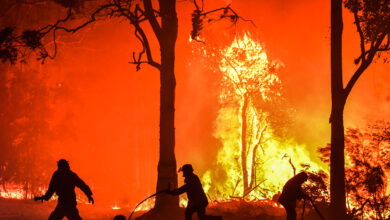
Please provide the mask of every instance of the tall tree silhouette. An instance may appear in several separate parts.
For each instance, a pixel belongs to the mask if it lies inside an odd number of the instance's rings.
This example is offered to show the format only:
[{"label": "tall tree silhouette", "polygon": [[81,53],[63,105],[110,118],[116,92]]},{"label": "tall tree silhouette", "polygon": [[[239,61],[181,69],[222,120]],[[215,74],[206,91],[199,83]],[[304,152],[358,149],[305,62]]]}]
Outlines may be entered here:
[{"label": "tall tree silhouette", "polygon": [[[137,53],[133,52],[131,63],[136,65],[137,70],[140,70],[142,64],[148,64],[157,69],[160,73],[160,130],[159,155],[157,185],[156,191],[166,190],[169,184],[175,189],[177,185],[176,160],[174,151],[175,147],[174,109],[176,80],[174,71],[175,61],[175,48],[178,30],[178,21],[176,9],[176,0],[158,0],[159,5],[159,9],[153,6],[151,0],[135,1],[137,0],[107,0],[94,11],[86,21],[76,26],[70,27],[70,21],[73,15],[81,10],[84,4],[82,0],[76,0],[72,1],[64,0],[56,0],[54,1],[67,9],[67,15],[54,23],[37,30],[25,30],[21,35],[16,35],[14,29],[6,29],[0,40],[0,59],[7,60],[13,63],[22,58],[30,51],[37,51],[38,59],[43,62],[48,58],[55,58],[57,51],[56,37],[58,31],[62,31],[74,33],[84,28],[98,19],[105,18],[118,17],[126,19],[134,29],[134,35],[138,39],[142,46],[142,50]],[[195,0],[192,2],[196,8],[192,15],[193,30],[190,36],[197,41],[201,31],[204,18],[215,13],[219,13],[218,20],[226,18],[235,23],[241,18],[229,5],[225,7],[219,8],[209,11],[203,11],[203,1],[200,7]],[[179,207],[178,197],[174,197],[163,194],[159,194],[156,199],[155,206],[155,210],[169,211],[174,207]],[[153,36],[157,39],[160,51],[160,62],[156,61],[153,56],[150,41]],[[53,46],[52,51],[45,47],[42,41],[50,36],[53,42]],[[145,31],[145,23],[148,23],[152,29],[152,33]]]},{"label": "tall tree silhouette", "polygon": [[389,51],[390,41],[390,6],[388,0],[348,0],[344,1],[346,8],[354,14],[354,23],[360,38],[360,55],[355,60],[355,64],[358,65],[352,76],[348,81],[345,87],[343,83],[342,60],[342,43],[343,21],[342,14],[343,0],[331,0],[331,92],[332,108],[329,121],[331,125],[330,183],[331,197],[331,205],[335,219],[344,219],[346,214],[345,176],[344,147],[344,129],[343,114],[346,101],[353,87],[359,78],[372,62],[382,52]]}]

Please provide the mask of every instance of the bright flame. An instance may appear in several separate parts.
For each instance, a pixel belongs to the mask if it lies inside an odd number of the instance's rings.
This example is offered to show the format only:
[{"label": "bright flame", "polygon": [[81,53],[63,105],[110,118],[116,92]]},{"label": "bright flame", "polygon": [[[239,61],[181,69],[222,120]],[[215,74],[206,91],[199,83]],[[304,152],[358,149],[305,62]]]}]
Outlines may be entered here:
[{"label": "bright flame", "polygon": [[18,189],[14,190],[2,191],[0,193],[0,197],[10,199],[24,199],[25,197],[25,195],[24,190],[20,189]]},{"label": "bright flame", "polygon": [[140,205],[134,210],[136,211],[147,211],[153,208],[154,208],[155,203],[155,199],[154,197],[152,198],[147,200]]},{"label": "bright flame", "polygon": [[187,207],[188,201],[188,199],[186,195],[185,194],[181,194],[183,195],[180,195],[179,200],[179,205],[182,209],[183,208]]},{"label": "bright flame", "polygon": [[113,210],[117,210],[121,209],[119,206],[115,205],[111,207]]},{"label": "bright flame", "polygon": [[317,171],[323,168],[312,160],[304,145],[299,145],[292,139],[281,138],[276,135],[277,126],[284,126],[273,122],[273,110],[270,106],[283,107],[274,104],[283,99],[281,82],[276,72],[278,65],[269,61],[266,52],[260,43],[251,39],[247,34],[240,38],[236,38],[230,46],[220,51],[222,58],[219,66],[222,76],[220,100],[221,106],[216,121],[215,137],[221,141],[222,147],[217,154],[216,168],[208,171],[203,175],[202,180],[205,191],[212,200],[222,200],[227,198],[242,197],[253,199],[269,199],[281,189],[286,181],[294,175],[293,169],[297,173],[305,168],[300,164],[310,164],[309,171]]},{"label": "bright flame", "polygon": [[[3,185],[2,189],[0,189],[0,198],[11,199],[19,199],[19,200],[27,198],[28,199],[32,199],[34,195],[29,192],[26,197],[26,192],[24,186],[25,185],[17,184],[7,183]],[[33,194],[44,194],[46,190],[40,187],[39,187],[35,193]]]},{"label": "bright flame", "polygon": [[223,81],[233,87],[220,95],[223,100],[226,95],[230,95],[233,91],[239,98],[246,94],[254,92],[259,92],[263,99],[267,99],[266,94],[270,91],[272,86],[280,82],[280,81],[277,75],[271,71],[271,65],[268,60],[267,56],[262,46],[248,37],[246,34],[242,39],[235,39],[231,46],[222,51],[222,57],[220,65],[220,69],[223,74]]}]

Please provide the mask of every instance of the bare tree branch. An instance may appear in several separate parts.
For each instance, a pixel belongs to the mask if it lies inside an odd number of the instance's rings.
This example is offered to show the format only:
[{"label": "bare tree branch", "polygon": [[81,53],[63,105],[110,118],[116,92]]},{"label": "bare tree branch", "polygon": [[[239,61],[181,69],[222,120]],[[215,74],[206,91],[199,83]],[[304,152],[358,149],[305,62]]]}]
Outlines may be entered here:
[{"label": "bare tree branch", "polygon": [[346,99],[351,91],[353,87],[361,75],[367,68],[372,62],[386,35],[382,33],[376,40],[371,43],[371,47],[370,48],[367,52],[367,57],[365,62],[361,62],[360,65],[351,78],[347,84],[347,85],[344,90],[344,98]]},{"label": "bare tree branch", "polygon": [[204,4],[203,0],[202,1],[202,8],[199,7],[196,0],[193,0],[193,4],[195,5],[195,9],[192,14],[192,24],[191,39],[196,41],[204,43],[205,42],[199,39],[200,33],[203,28],[203,20],[208,16],[212,14],[216,14],[222,11],[222,14],[218,15],[219,16],[215,19],[210,18],[209,17],[208,22],[215,21],[219,21],[223,19],[230,19],[234,26],[240,19],[244,21],[250,22],[255,26],[254,22],[252,20],[248,20],[238,15],[230,6],[230,4],[225,7],[218,8],[210,11],[204,12],[203,10]]},{"label": "bare tree branch", "polygon": [[154,10],[152,5],[151,0],[144,0],[145,15],[149,22],[152,28],[158,39],[160,39],[161,33],[161,27],[156,18],[155,14],[155,10]]},{"label": "bare tree branch", "polygon": [[[57,20],[54,24],[50,24],[43,27],[36,31],[30,31],[28,36],[38,38],[36,45],[38,46],[25,45],[22,43],[26,43],[23,35],[16,38],[15,41],[20,48],[26,48],[26,50],[21,50],[20,53],[22,57],[26,56],[27,49],[39,49],[40,57],[37,59],[42,59],[42,63],[47,57],[54,59],[57,53],[57,46],[56,37],[57,31],[61,30],[70,33],[74,33],[84,28],[90,24],[96,21],[98,16],[102,15],[111,17],[116,16],[122,16],[126,18],[135,29],[135,35],[142,45],[142,50],[137,54],[137,58],[133,52],[133,61],[128,63],[136,64],[137,71],[140,69],[140,65],[146,63],[158,69],[160,68],[160,64],[154,61],[148,39],[141,25],[143,21],[149,21],[157,35],[161,32],[159,25],[157,21],[156,17],[159,12],[153,9],[150,0],[145,0],[146,11],[143,11],[137,4],[131,11],[132,5],[132,1],[127,1],[113,0],[113,2],[101,6],[93,12],[88,20],[77,26],[73,27],[68,27],[64,25],[67,21],[69,21],[73,14],[73,8],[68,8],[66,17]],[[47,50],[39,41],[44,37],[51,32],[53,36],[52,40],[54,47],[54,52],[50,55]],[[147,60],[141,60],[145,53]]]},{"label": "bare tree branch", "polygon": [[[222,11],[225,13],[219,17],[221,18],[217,20],[220,20],[224,18],[229,17],[233,23],[234,25],[240,19],[246,22],[251,22],[252,24],[252,25],[256,26],[254,22],[252,20],[246,19],[241,16],[238,15],[230,6],[230,4],[225,7],[223,7],[209,11],[203,13],[200,15],[206,16],[213,13],[217,12]],[[232,14],[233,15],[228,15],[228,12],[231,12]]]},{"label": "bare tree branch", "polygon": [[[139,60],[136,62],[134,63],[137,63],[137,68],[139,71],[140,64],[145,63],[147,63],[154,67],[158,69],[160,69],[160,64],[154,61],[153,59],[151,50],[149,42],[147,37],[144,31],[139,24],[140,23],[133,19],[135,19],[135,17],[130,17],[131,21],[131,24],[135,27],[136,31],[135,32],[137,37],[140,41],[141,42],[143,47],[143,51],[141,51],[140,54]],[[145,52],[146,50],[147,61],[140,61],[140,60],[142,56],[144,50]]]},{"label": "bare tree branch", "polygon": [[[117,6],[114,4],[108,4],[101,6],[101,7],[91,14],[90,19],[82,24],[73,28],[68,28],[63,26],[59,26],[59,24],[63,23],[69,20],[71,16],[72,11],[70,7],[68,10],[68,15],[63,19],[58,20],[55,24],[51,25],[48,25],[40,29],[39,32],[42,32],[43,36],[44,35],[48,33],[52,30],[63,30],[67,32],[74,33],[85,27],[91,23],[95,22],[96,21],[96,17],[101,11]],[[44,30],[47,29],[46,31]]]},{"label": "bare tree branch", "polygon": [[197,0],[193,0],[193,2],[196,8],[196,10],[203,11],[204,7],[204,0],[202,0],[202,5],[201,9],[197,3]]}]

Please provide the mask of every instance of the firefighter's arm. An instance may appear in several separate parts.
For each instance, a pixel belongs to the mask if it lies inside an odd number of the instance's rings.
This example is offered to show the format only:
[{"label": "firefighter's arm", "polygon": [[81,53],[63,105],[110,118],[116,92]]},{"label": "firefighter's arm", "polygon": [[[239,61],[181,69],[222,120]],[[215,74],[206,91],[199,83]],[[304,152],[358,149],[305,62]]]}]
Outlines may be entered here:
[{"label": "firefighter's arm", "polygon": [[92,196],[92,192],[89,186],[75,174],[76,178],[76,186],[81,189],[88,198],[89,203],[90,203],[94,204],[94,200]]},{"label": "firefighter's arm", "polygon": [[179,195],[187,191],[188,186],[189,185],[185,184],[179,188],[175,189],[176,190],[169,191],[166,193],[173,195]]}]

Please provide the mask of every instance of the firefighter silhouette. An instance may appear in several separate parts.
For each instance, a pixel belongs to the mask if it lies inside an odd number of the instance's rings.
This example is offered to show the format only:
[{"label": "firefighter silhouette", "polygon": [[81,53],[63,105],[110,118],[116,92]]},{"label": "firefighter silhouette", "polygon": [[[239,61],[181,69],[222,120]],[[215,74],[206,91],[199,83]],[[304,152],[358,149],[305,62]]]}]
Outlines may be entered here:
[{"label": "firefighter silhouette", "polygon": [[62,219],[66,217],[70,220],[81,220],[77,207],[75,191],[76,186],[82,190],[88,198],[88,201],[93,204],[94,200],[92,197],[92,193],[89,187],[75,173],[70,170],[69,163],[64,159],[62,159],[57,162],[58,168],[52,176],[47,192],[43,196],[33,198],[36,200],[46,201],[50,199],[55,192],[58,197],[58,203],[54,211],[50,214],[49,220],[58,220]]},{"label": "firefighter silhouette", "polygon": [[188,204],[185,213],[185,220],[191,220],[193,212],[197,212],[198,218],[200,220],[205,220],[205,210],[208,204],[208,200],[204,191],[201,183],[197,175],[193,174],[193,169],[191,164],[184,164],[179,170],[179,172],[183,172],[183,175],[185,184],[179,188],[171,191],[166,192],[172,195],[179,195],[186,192],[188,199]]},{"label": "firefighter silhouette", "polygon": [[309,197],[303,192],[301,185],[308,180],[308,176],[305,172],[301,172],[287,181],[283,188],[283,190],[278,200],[278,202],[282,204],[284,207],[286,211],[287,216],[287,220],[296,220],[296,210],[295,212],[296,204],[296,200],[304,199]]}]

